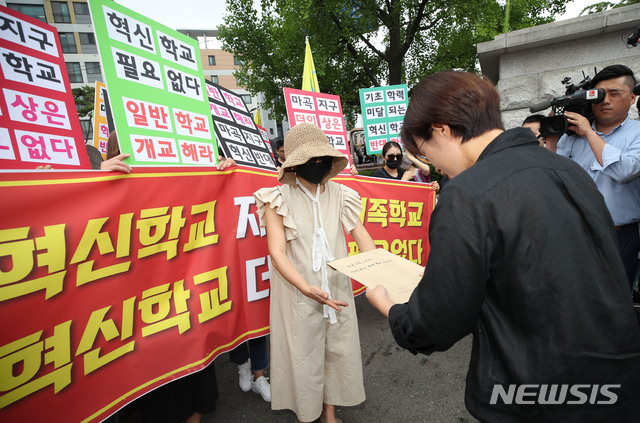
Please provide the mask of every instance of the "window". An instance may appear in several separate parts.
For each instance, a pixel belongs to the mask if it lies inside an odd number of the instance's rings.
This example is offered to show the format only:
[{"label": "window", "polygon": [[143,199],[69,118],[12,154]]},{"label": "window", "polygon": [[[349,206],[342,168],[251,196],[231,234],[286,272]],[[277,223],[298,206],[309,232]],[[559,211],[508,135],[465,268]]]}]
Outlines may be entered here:
[{"label": "window", "polygon": [[83,136],[87,136],[85,140],[93,140],[93,125],[91,125],[91,119],[80,119],[80,122],[82,130]]},{"label": "window", "polygon": [[240,95],[240,96],[245,104],[250,104],[252,102],[251,95],[245,94]]},{"label": "window", "polygon": [[94,34],[92,33],[79,33],[82,50],[82,54],[88,54],[97,53],[97,49]]},{"label": "window", "polygon": [[19,4],[7,3],[7,5],[10,9],[14,10],[41,21],[47,23],[44,7],[43,5],[33,5]]},{"label": "window", "polygon": [[211,78],[211,82],[215,84],[218,84],[218,76],[216,75],[212,75]]},{"label": "window", "polygon": [[68,5],[66,2],[51,2],[52,9],[54,18],[54,22],[59,23],[71,23],[70,15]]},{"label": "window", "polygon": [[240,58],[238,58],[238,57],[234,55],[234,65],[243,65],[244,63],[244,61]]},{"label": "window", "polygon": [[73,2],[73,5],[76,23],[81,24],[92,24],[91,20],[90,15],[88,4],[86,3]]},{"label": "window", "polygon": [[66,62],[67,71],[69,76],[69,78],[71,83],[82,83],[83,81],[81,69],[80,64],[77,62]]},{"label": "window", "polygon": [[59,37],[63,53],[77,53],[76,41],[73,33],[59,32]]},{"label": "window", "polygon": [[102,82],[102,76],[99,62],[85,62],[85,66],[87,75],[87,83],[92,84],[98,81]]},{"label": "window", "polygon": [[208,62],[210,66],[215,66],[216,64],[215,56],[211,55],[209,55],[208,58]]}]

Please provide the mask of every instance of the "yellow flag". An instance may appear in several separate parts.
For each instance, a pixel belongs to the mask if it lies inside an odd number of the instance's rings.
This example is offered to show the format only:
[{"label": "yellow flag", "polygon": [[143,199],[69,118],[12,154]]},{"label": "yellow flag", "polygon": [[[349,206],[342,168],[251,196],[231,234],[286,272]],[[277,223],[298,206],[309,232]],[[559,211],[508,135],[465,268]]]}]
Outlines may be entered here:
[{"label": "yellow flag", "polygon": [[306,47],[304,67],[303,75],[302,90],[310,91],[315,92],[320,92],[317,76],[312,56],[310,45],[307,36],[306,41]]},{"label": "yellow flag", "polygon": [[259,108],[258,108],[255,115],[254,120],[255,124],[262,127],[261,112]]}]

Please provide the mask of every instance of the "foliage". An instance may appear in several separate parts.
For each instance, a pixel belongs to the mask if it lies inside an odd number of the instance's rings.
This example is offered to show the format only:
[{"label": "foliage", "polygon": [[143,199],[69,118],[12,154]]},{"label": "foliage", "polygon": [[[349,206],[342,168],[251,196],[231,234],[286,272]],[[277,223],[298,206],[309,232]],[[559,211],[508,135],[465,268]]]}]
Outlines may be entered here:
[{"label": "foliage", "polygon": [[[74,99],[77,112],[79,117],[92,117],[94,109],[95,93],[95,87],[89,86],[82,86],[84,87],[71,89]],[[83,136],[85,140],[87,139],[91,130],[91,119],[89,119],[88,125],[83,125]]]},{"label": "foliage", "polygon": [[580,15],[585,14],[592,14],[600,12],[607,10],[626,6],[640,3],[640,0],[622,0],[617,3],[606,1],[596,3],[586,7],[581,11]]},{"label": "foliage", "polygon": [[224,49],[242,57],[246,64],[235,73],[239,83],[254,95],[260,92],[265,96],[265,109],[272,109],[277,119],[285,115],[285,106],[282,100],[282,87],[301,88],[305,43],[305,36],[309,36],[321,91],[341,96],[345,118],[352,123],[359,110],[358,88],[406,83],[411,87],[427,75],[444,69],[462,69],[477,72],[476,43],[490,40],[505,29],[514,30],[552,21],[554,15],[564,13],[566,0],[509,0],[509,19],[505,19],[505,1],[484,0],[260,0],[259,9],[254,9],[255,0],[227,0],[227,13],[224,24],[218,28]]},{"label": "foliage", "polygon": [[77,111],[79,117],[83,117],[90,116],[94,110],[95,88],[91,86],[84,86],[80,88],[74,88],[72,91]]}]

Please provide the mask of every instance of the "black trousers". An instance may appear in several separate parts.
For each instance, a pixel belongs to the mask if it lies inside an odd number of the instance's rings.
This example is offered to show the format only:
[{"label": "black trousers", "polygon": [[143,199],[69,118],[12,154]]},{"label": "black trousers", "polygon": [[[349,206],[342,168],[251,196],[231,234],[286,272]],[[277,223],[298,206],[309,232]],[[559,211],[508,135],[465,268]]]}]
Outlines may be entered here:
[{"label": "black trousers", "polygon": [[631,289],[633,289],[635,276],[638,263],[638,253],[640,250],[640,235],[638,225],[638,223],[634,223],[617,227],[618,249],[623,262]]}]

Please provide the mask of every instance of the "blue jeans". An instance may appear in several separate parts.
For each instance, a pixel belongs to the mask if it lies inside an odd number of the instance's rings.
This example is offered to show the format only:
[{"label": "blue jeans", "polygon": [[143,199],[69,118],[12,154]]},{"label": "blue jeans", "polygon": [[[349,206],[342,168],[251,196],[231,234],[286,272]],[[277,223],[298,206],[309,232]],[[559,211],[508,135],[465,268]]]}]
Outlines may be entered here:
[{"label": "blue jeans", "polygon": [[251,371],[257,371],[264,370],[268,365],[267,348],[266,337],[263,337],[252,339],[239,345],[233,350],[229,351],[230,361],[238,365],[244,364],[250,357],[251,361]]}]

